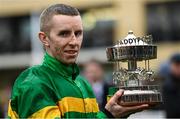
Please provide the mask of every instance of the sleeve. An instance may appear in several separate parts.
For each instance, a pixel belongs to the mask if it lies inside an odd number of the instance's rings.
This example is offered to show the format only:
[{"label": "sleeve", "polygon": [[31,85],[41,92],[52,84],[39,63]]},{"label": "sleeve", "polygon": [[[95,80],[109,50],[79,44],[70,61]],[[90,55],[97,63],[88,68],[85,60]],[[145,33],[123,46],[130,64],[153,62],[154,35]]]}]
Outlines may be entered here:
[{"label": "sleeve", "polygon": [[109,118],[114,118],[114,117],[109,111],[105,109],[103,112],[101,111],[97,113],[96,118],[102,118],[100,119]]},{"label": "sleeve", "polygon": [[96,118],[105,119],[103,118],[108,118],[106,114],[101,111],[97,113]]},{"label": "sleeve", "polygon": [[13,89],[13,95],[11,96],[11,100],[9,103],[8,113],[8,117],[13,118],[59,118],[61,117],[60,113],[61,114],[59,109],[55,102],[55,96],[51,90],[44,87],[45,86],[39,85],[36,86],[32,84],[27,84],[29,85],[24,85],[17,89],[18,88]]}]

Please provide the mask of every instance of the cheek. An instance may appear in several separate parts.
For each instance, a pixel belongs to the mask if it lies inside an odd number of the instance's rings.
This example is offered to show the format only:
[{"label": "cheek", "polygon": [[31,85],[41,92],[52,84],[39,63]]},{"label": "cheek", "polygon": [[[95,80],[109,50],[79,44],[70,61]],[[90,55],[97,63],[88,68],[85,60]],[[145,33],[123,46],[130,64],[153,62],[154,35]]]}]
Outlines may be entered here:
[{"label": "cheek", "polygon": [[79,47],[81,47],[82,41],[82,39],[77,40],[80,41],[78,43]]},{"label": "cheek", "polygon": [[60,55],[61,53],[62,55],[61,51],[62,52],[61,48],[57,46],[55,48],[55,53],[56,57]]},{"label": "cheek", "polygon": [[55,52],[54,50],[54,54],[57,59],[62,59],[64,57],[63,54],[63,48],[61,46],[57,45],[54,47]]},{"label": "cheek", "polygon": [[58,52],[62,50],[63,48],[64,50],[65,45],[66,47],[67,41],[68,40],[60,38],[56,38],[55,42],[53,43],[55,47],[55,50]]},{"label": "cheek", "polygon": [[54,42],[54,50],[56,54],[61,54],[62,53],[64,48],[64,44],[61,42]]},{"label": "cheek", "polygon": [[56,54],[60,54],[62,50],[61,51],[61,47],[55,46],[55,50]]}]

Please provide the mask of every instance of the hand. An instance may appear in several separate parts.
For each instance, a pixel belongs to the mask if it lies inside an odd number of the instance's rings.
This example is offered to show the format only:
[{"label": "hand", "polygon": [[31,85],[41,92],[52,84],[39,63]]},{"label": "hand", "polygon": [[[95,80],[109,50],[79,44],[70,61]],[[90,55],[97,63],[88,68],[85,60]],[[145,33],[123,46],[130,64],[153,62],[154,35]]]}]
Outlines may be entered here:
[{"label": "hand", "polygon": [[108,102],[105,107],[105,109],[109,111],[114,117],[123,117],[127,116],[132,113],[136,112],[141,111],[144,109],[148,108],[149,106],[148,104],[144,104],[135,106],[122,106],[119,104],[120,100],[119,100],[121,96],[122,96],[124,91],[120,89],[120,90],[115,93]]}]

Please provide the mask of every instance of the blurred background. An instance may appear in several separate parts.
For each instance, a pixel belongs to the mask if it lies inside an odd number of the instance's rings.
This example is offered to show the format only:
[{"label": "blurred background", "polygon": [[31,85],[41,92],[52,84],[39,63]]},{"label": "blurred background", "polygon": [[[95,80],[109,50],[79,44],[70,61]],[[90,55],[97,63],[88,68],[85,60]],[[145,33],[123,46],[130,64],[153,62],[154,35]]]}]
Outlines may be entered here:
[{"label": "blurred background", "polygon": [[[77,61],[81,68],[91,59],[98,60],[101,64],[105,73],[104,76],[107,82],[111,82],[112,78],[111,74],[113,69],[113,65],[107,62],[105,50],[106,47],[111,46],[118,40],[123,39],[127,34],[129,30],[133,30],[136,37],[137,36],[142,36],[150,34],[154,37],[154,44],[158,45],[158,52],[157,59],[150,61],[151,67],[153,70],[158,71],[160,65],[168,59],[174,52],[180,52],[180,0],[0,0],[0,98],[1,108],[5,113],[7,112],[8,102],[12,86],[17,76],[25,69],[33,65],[41,63],[43,56],[43,48],[37,36],[39,29],[39,16],[43,9],[52,4],[57,3],[64,3],[78,8],[82,17],[84,28],[84,39],[81,51]],[[162,117],[163,117],[163,113],[157,113]],[[150,113],[152,116],[154,113]]]}]

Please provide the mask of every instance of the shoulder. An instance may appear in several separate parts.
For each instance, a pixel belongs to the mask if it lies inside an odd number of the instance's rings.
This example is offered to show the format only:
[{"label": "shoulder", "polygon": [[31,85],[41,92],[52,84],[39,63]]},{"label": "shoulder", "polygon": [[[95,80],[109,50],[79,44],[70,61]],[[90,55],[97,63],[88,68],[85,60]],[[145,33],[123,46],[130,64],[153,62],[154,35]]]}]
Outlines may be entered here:
[{"label": "shoulder", "polygon": [[39,64],[38,66],[34,66],[27,69],[22,72],[17,78],[14,84],[14,88],[15,87],[21,86],[21,84],[26,83],[31,83],[29,84],[33,83],[32,80],[34,80],[38,78],[38,75],[35,73],[39,70],[37,69],[41,69],[40,68]]},{"label": "shoulder", "polygon": [[[35,66],[30,68],[29,68],[22,72],[16,80],[14,85],[11,97],[11,106],[14,111],[18,112],[20,113],[18,113],[20,117],[25,117],[32,114],[38,110],[48,105],[55,105],[56,99],[57,101],[54,91],[48,81],[48,80],[42,78],[46,78],[45,77],[40,75],[43,75],[38,73],[44,73],[40,70],[42,70],[42,67],[40,66]],[[26,106],[26,108],[23,107]]]},{"label": "shoulder", "polygon": [[48,82],[48,77],[45,75],[49,75],[43,71],[43,67],[40,65],[36,65],[38,66],[34,66],[27,69],[20,74],[16,80],[14,84],[12,94],[11,96],[15,95],[14,94],[18,95],[20,91],[21,93],[23,92],[30,91],[36,89],[36,91],[41,90],[43,88],[47,88],[49,87]]},{"label": "shoulder", "polygon": [[[20,83],[26,82],[34,83],[39,80],[36,79],[41,78],[49,78],[48,74],[49,75],[51,75],[53,74],[49,71],[52,71],[42,65],[35,65],[37,66],[33,66],[23,71],[18,77],[15,82],[15,83],[18,82],[22,82]],[[33,79],[33,82],[32,81]]]}]

